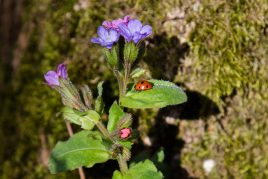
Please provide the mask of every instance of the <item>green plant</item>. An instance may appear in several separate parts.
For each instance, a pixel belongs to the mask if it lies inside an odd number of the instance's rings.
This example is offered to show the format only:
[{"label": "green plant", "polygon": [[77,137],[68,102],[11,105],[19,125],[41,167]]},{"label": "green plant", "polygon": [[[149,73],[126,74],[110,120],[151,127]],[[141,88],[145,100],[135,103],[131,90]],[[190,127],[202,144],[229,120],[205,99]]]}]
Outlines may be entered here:
[{"label": "green plant", "polygon": [[[119,90],[119,99],[113,103],[109,110],[107,126],[100,120],[104,112],[104,105],[102,94],[105,89],[103,89],[103,82],[99,82],[98,87],[98,95],[95,100],[91,91],[87,85],[83,85],[78,88],[73,85],[68,76],[65,64],[60,64],[56,71],[50,71],[45,74],[45,80],[49,86],[61,94],[62,101],[65,106],[62,111],[63,115],[68,127],[70,137],[67,141],[59,142],[52,151],[49,163],[49,171],[54,174],[60,172],[80,168],[80,178],[84,177],[81,167],[91,167],[97,163],[103,163],[110,159],[118,161],[120,171],[114,171],[113,179],[146,178],[163,178],[162,173],[158,171],[153,162],[148,159],[143,162],[135,163],[130,163],[129,167],[127,163],[131,158],[131,149],[134,137],[132,127],[132,115],[124,111],[124,107],[129,108],[161,108],[170,105],[174,105],[182,103],[186,101],[187,97],[181,88],[171,82],[153,79],[141,81],[135,85],[133,82],[138,81],[139,77],[146,71],[137,67],[139,60],[143,55],[145,46],[143,40],[152,33],[152,28],[148,25],[143,26],[139,20],[130,20],[128,15],[124,19],[118,19],[111,22],[106,21],[98,29],[99,38],[92,38],[92,42],[103,46],[103,51],[106,57],[107,65],[117,79]],[[70,123],[79,125],[83,130],[73,135]]]}]

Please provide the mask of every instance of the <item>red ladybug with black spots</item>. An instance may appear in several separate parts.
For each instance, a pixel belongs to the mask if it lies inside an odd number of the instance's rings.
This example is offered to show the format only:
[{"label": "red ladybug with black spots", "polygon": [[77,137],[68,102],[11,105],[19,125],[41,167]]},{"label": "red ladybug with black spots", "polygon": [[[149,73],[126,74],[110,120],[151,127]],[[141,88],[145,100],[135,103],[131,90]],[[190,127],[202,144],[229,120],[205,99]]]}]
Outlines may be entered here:
[{"label": "red ladybug with black spots", "polygon": [[135,86],[135,90],[140,91],[142,91],[152,89],[153,85],[153,84],[145,80],[140,80]]}]

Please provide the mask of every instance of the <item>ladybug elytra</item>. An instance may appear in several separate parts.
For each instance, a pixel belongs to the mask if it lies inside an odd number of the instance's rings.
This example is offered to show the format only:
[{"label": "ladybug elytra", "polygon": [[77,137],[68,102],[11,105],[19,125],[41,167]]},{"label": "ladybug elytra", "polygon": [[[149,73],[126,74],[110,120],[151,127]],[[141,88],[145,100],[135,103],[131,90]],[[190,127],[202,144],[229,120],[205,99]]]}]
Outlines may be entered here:
[{"label": "ladybug elytra", "polygon": [[140,91],[142,91],[152,89],[153,86],[152,83],[149,82],[145,80],[142,80],[138,82],[135,86],[135,90]]}]

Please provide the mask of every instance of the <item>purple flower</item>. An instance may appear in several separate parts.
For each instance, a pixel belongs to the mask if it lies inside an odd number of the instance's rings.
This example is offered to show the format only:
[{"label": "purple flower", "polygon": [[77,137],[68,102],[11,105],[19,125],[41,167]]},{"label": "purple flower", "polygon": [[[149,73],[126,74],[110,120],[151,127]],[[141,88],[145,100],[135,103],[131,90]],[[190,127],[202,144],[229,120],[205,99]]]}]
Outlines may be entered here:
[{"label": "purple flower", "polygon": [[68,76],[66,66],[63,64],[59,64],[57,68],[57,71],[52,71],[52,70],[47,72],[44,76],[45,80],[49,86],[58,86],[60,85],[59,80],[59,78],[67,79]]},{"label": "purple flower", "polygon": [[118,26],[120,35],[121,34],[129,43],[132,39],[133,40],[135,44],[136,43],[152,34],[152,27],[148,25],[143,26],[141,22],[138,20],[131,20],[127,23],[129,24],[120,23]]},{"label": "purple flower", "polygon": [[123,19],[121,18],[111,21],[112,22],[105,20],[107,21],[105,21],[101,24],[107,29],[113,29],[118,31],[118,25],[121,23],[123,23],[127,25],[128,21],[129,23],[130,17],[129,15],[125,16]]},{"label": "purple flower", "polygon": [[111,49],[113,44],[119,40],[119,38],[120,34],[115,30],[111,29],[106,29],[102,26],[99,27],[97,32],[99,37],[97,38],[95,37],[91,39],[91,42],[99,44],[104,47],[105,47],[109,49]]}]

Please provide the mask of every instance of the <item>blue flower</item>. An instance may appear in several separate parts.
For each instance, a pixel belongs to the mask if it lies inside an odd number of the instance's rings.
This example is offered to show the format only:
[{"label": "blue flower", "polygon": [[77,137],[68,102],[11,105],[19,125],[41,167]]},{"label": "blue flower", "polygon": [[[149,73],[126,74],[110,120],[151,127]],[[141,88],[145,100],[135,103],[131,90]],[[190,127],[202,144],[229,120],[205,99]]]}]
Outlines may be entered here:
[{"label": "blue flower", "polygon": [[141,40],[147,37],[152,34],[152,27],[148,25],[143,26],[141,22],[138,20],[130,20],[127,25],[124,23],[120,23],[118,26],[119,32],[126,40],[126,41],[130,42],[131,40],[135,42],[133,43],[137,43]]},{"label": "blue flower", "polygon": [[111,29],[106,29],[102,26],[99,27],[97,32],[99,37],[97,38],[95,37],[91,39],[91,42],[98,44],[100,44],[100,45],[109,49],[111,49],[114,43],[118,41],[119,39],[120,34],[115,30]]}]

